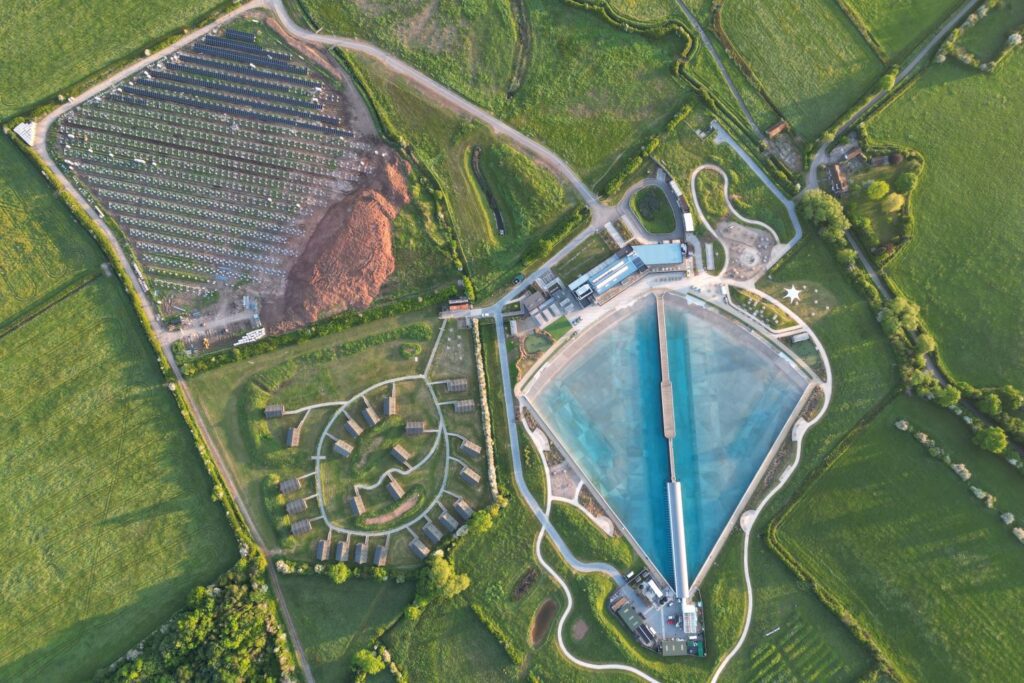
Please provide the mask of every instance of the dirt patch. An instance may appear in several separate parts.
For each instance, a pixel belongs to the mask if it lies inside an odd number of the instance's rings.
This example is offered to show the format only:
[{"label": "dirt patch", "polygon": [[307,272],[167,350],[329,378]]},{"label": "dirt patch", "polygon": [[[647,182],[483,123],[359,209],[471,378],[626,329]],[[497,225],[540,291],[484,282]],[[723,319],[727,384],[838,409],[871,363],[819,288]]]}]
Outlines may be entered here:
[{"label": "dirt patch", "polygon": [[549,598],[540,605],[534,616],[531,628],[530,638],[531,646],[535,647],[541,643],[545,638],[553,623],[557,608],[555,601]]},{"label": "dirt patch", "polygon": [[420,497],[419,493],[415,493],[404,500],[396,507],[387,513],[373,517],[366,518],[360,521],[367,525],[378,525],[390,522],[404,514],[415,507]]},{"label": "dirt patch", "polygon": [[571,627],[571,636],[574,642],[579,642],[586,636],[589,631],[589,626],[582,618],[578,618],[573,623]]},{"label": "dirt patch", "polygon": [[537,568],[529,568],[520,578],[513,590],[513,600],[518,601],[526,594],[536,581],[538,574]]},{"label": "dirt patch", "polygon": [[392,221],[409,201],[406,177],[409,165],[390,151],[385,151],[381,169],[367,174],[363,183],[355,192],[330,206],[319,221],[304,250],[289,271],[283,299],[267,307],[264,319],[275,333],[291,330],[345,310],[367,308],[379,294],[381,287],[394,270],[395,264],[392,249]]}]

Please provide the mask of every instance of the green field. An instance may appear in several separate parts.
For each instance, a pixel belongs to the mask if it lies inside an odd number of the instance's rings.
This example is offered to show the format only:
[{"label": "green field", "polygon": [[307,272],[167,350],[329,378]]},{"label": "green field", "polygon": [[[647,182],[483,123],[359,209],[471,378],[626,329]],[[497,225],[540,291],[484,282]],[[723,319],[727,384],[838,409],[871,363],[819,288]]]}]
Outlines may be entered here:
[{"label": "green field", "polygon": [[315,678],[322,681],[346,681],[352,679],[351,660],[356,651],[368,646],[377,629],[387,626],[400,617],[406,605],[412,601],[415,585],[411,582],[403,584],[385,583],[363,578],[354,578],[341,585],[335,585],[325,578],[313,576],[281,577],[281,586]]},{"label": "green field", "polygon": [[596,266],[615,253],[614,243],[605,230],[588,237],[561,261],[553,267],[552,271],[567,284]]},{"label": "green field", "polygon": [[1024,92],[1017,86],[1024,77],[1024,60],[1018,52],[1005,61],[994,74],[986,75],[953,63],[931,66],[908,91],[868,123],[874,139],[913,147],[924,155],[925,169],[909,203],[916,222],[915,236],[885,268],[897,285],[922,307],[924,317],[937,340],[942,358],[956,376],[978,385],[1024,384],[1024,355],[1017,352],[1024,328],[1017,274],[1024,268],[1024,245],[1018,227],[1024,204],[1018,181],[1024,174],[1024,159],[1006,140],[1024,137],[1024,121],[1018,113],[1024,108]]},{"label": "green field", "polygon": [[616,566],[623,574],[632,569],[642,568],[642,564],[626,538],[621,535],[609,537],[590,520],[584,513],[574,506],[557,501],[552,507],[549,517],[575,555],[583,561],[604,561]]},{"label": "green field", "polygon": [[498,241],[524,240],[543,231],[545,227],[550,225],[567,209],[570,200],[567,189],[547,169],[536,164],[528,157],[507,144],[501,143],[483,148],[479,166],[488,186],[494,195],[507,232],[505,236],[499,236]]},{"label": "green field", "polygon": [[[0,518],[9,567],[2,580],[0,679],[11,680],[83,680],[113,661],[177,611],[195,585],[210,583],[236,560],[238,549],[218,503],[211,501],[212,485],[152,356],[151,351],[118,280],[101,277],[0,340],[0,413],[5,416],[0,434],[4,479]],[[82,245],[83,253],[94,259],[83,232],[62,238]]]},{"label": "green field", "polygon": [[1024,22],[1024,0],[1004,0],[990,10],[988,16],[982,19],[975,25],[962,33],[959,44],[976,55],[982,63],[994,59],[1006,45],[1009,34],[1017,31]]},{"label": "green field", "polygon": [[1001,508],[1024,511],[1024,489],[1017,474],[1006,464],[971,446],[968,433],[952,415],[915,399],[900,398],[875,418],[782,519],[778,532],[780,542],[825,590],[837,598],[877,643],[900,677],[909,680],[1012,680],[1023,669],[1024,659],[1015,636],[1023,626],[1019,606],[1024,592],[1017,579],[1023,550],[992,510],[987,510],[945,465],[930,458],[911,436],[893,428],[894,420],[908,418],[938,441],[956,462],[964,462],[974,475],[971,482],[998,495]]},{"label": "green field", "polygon": [[215,8],[230,5],[222,0],[132,0],[122,1],[102,0],[87,5],[48,0],[41,0],[0,15],[0,73],[4,74],[4,87],[0,97],[0,119],[4,119],[33,104],[59,93],[67,93],[69,88],[107,66],[112,66],[130,56],[141,56],[141,47],[175,32],[178,28],[192,23]]},{"label": "green field", "polygon": [[737,50],[767,91],[767,95],[782,112],[798,134],[806,140],[814,140],[872,87],[883,71],[882,65],[852,24],[832,0],[760,0],[756,2],[727,1],[720,12],[723,28]]},{"label": "green field", "polygon": [[630,199],[630,207],[638,218],[646,231],[653,234],[663,234],[673,232],[676,228],[675,218],[672,207],[669,203],[669,199],[661,188],[648,186],[641,189],[634,193]]},{"label": "green field", "polygon": [[608,4],[615,11],[625,16],[646,21],[659,21],[671,18],[681,19],[682,17],[675,0],[611,0]]},{"label": "green field", "polygon": [[908,0],[901,2],[893,2],[889,0],[843,0],[862,20],[872,35],[879,43],[891,61],[895,61],[909,55],[909,51],[935,31],[937,26],[963,4],[955,0]]}]

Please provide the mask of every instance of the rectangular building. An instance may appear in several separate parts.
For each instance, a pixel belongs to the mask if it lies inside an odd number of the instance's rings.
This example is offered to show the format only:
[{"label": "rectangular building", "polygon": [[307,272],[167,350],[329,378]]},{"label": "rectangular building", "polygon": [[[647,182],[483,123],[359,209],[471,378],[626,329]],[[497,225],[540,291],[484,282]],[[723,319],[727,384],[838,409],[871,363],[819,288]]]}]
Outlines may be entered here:
[{"label": "rectangular building", "polygon": [[446,511],[439,516],[438,521],[449,533],[453,533],[459,528],[459,524],[451,514]]},{"label": "rectangular building", "polygon": [[292,523],[290,527],[290,531],[292,535],[297,536],[303,535],[310,532],[312,529],[311,523],[309,519],[303,519]]},{"label": "rectangular building", "polygon": [[423,421],[407,421],[405,427],[405,434],[408,436],[414,436],[423,434],[427,424]]},{"label": "rectangular building", "polygon": [[445,383],[446,391],[450,393],[458,393],[468,391],[468,380],[465,378],[455,378],[453,379],[448,379]]},{"label": "rectangular building", "polygon": [[401,444],[393,446],[390,450],[390,453],[394,459],[404,466],[408,466],[411,459],[411,455]]},{"label": "rectangular building", "polygon": [[361,497],[358,493],[356,493],[348,498],[348,502],[352,513],[358,516],[364,514],[365,510],[365,505]]},{"label": "rectangular building", "polygon": [[316,561],[321,562],[327,561],[329,554],[329,546],[327,540],[322,539],[317,541],[314,554]]},{"label": "rectangular building", "polygon": [[430,550],[419,538],[411,540],[408,547],[418,559],[425,559],[429,554]]},{"label": "rectangular building", "polygon": [[382,412],[385,417],[390,417],[398,414],[397,398],[395,394],[393,393],[385,398],[382,405]]},{"label": "rectangular building", "polygon": [[336,454],[345,457],[350,456],[354,449],[353,445],[341,439],[335,441],[332,447],[332,451]]},{"label": "rectangular building", "polygon": [[471,486],[476,487],[480,486],[481,478],[480,474],[473,469],[465,466],[460,469],[460,476],[464,482]]},{"label": "rectangular building", "polygon": [[428,522],[423,528],[422,530],[425,536],[429,539],[431,543],[436,544],[442,540],[444,534],[432,523]]},{"label": "rectangular building", "polygon": [[264,412],[265,418],[275,418],[283,416],[285,408],[282,404],[270,404],[265,407]]},{"label": "rectangular building", "polygon": [[390,479],[386,485],[387,490],[392,499],[396,501],[401,499],[405,493],[404,489],[401,484],[393,479]]},{"label": "rectangular building", "polygon": [[463,499],[461,498],[455,501],[454,506],[456,513],[461,517],[463,521],[468,521],[473,513],[473,508]]},{"label": "rectangular building", "polygon": [[458,414],[463,414],[473,412],[475,409],[475,401],[471,399],[465,399],[454,402],[454,412]]},{"label": "rectangular building", "polygon": [[459,448],[460,452],[461,452],[472,457],[479,457],[482,452],[481,446],[471,441],[464,439]]},{"label": "rectangular building", "polygon": [[288,429],[287,436],[287,444],[288,448],[298,448],[300,443],[300,437],[301,439],[300,431],[298,427],[293,427]]},{"label": "rectangular building", "polygon": [[306,500],[303,498],[288,501],[285,507],[286,512],[290,517],[306,511],[308,507]]},{"label": "rectangular building", "polygon": [[279,487],[280,493],[286,495],[299,490],[302,486],[302,482],[297,477],[280,482]]},{"label": "rectangular building", "polygon": [[349,435],[353,437],[359,437],[363,430],[361,426],[353,419],[348,419],[345,424],[345,428]]},{"label": "rectangular building", "polygon": [[374,559],[374,564],[379,567],[381,567],[385,565],[387,561],[387,545],[382,545],[375,548]]},{"label": "rectangular building", "polygon": [[365,542],[356,543],[354,555],[354,560],[356,563],[361,565],[366,564],[368,557],[368,548]]},{"label": "rectangular building", "polygon": [[344,562],[348,560],[349,554],[349,545],[347,541],[340,541],[336,543],[335,549],[334,560],[337,562]]},{"label": "rectangular building", "polygon": [[380,418],[374,408],[367,403],[366,404],[364,398],[364,406],[362,410],[362,415],[365,422],[371,427],[375,426],[380,423]]}]

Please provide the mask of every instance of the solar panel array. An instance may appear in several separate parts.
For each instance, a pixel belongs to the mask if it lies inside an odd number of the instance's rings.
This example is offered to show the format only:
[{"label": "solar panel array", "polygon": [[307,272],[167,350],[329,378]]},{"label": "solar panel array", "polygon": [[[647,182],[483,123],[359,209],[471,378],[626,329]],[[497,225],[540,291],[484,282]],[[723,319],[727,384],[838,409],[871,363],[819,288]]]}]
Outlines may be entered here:
[{"label": "solar panel array", "polygon": [[208,35],[62,115],[57,124],[57,148],[61,162],[116,220],[127,235],[150,280],[165,292],[205,293],[217,285],[243,278],[279,287],[311,228],[311,218],[353,189],[370,167],[368,157],[373,147],[344,128],[344,102],[327,80],[281,46],[264,47],[255,34],[229,27],[219,35]]}]

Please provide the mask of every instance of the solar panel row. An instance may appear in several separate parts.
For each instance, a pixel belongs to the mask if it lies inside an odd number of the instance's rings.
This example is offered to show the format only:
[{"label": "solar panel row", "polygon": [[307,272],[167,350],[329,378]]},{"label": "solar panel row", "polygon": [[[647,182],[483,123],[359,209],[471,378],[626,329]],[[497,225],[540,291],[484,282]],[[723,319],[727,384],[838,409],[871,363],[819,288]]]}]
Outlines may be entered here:
[{"label": "solar panel row", "polygon": [[239,64],[221,62],[210,59],[182,53],[181,59],[189,63],[247,74],[269,79],[310,87],[315,87],[319,85],[317,82],[292,76],[285,74],[269,72],[250,66]]},{"label": "solar panel row", "polygon": [[229,28],[224,31],[225,35],[235,40],[254,43],[256,36],[251,33]]},{"label": "solar panel row", "polygon": [[340,120],[335,117],[321,115],[284,106],[245,99],[229,95],[158,81],[158,80],[135,81],[135,85],[146,88],[154,88],[202,98],[214,99],[219,101],[260,110],[275,112],[313,120],[332,125],[340,125]]},{"label": "solar panel row", "polygon": [[284,96],[256,91],[251,89],[215,82],[207,81],[193,77],[158,71],[154,71],[149,73],[151,77],[224,92],[231,92],[253,98],[294,105],[302,108],[321,110],[323,105],[312,102]]},{"label": "solar panel row", "polygon": [[271,51],[252,44],[213,36],[208,36],[203,38],[203,43],[208,45],[246,53],[278,60],[288,63],[291,59],[290,55],[283,53]]},{"label": "solar panel row", "polygon": [[177,72],[190,74],[199,77],[221,80],[279,92],[289,92],[290,88],[284,85],[273,83],[269,83],[240,76],[231,74],[227,74],[177,63],[167,63],[164,68]]},{"label": "solar panel row", "polygon": [[191,46],[191,50],[198,53],[210,55],[237,62],[258,65],[271,69],[303,75],[307,73],[307,68],[280,62],[272,59],[239,53],[223,49],[200,44]]}]

